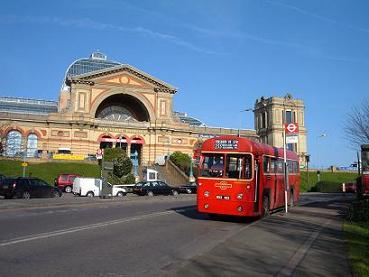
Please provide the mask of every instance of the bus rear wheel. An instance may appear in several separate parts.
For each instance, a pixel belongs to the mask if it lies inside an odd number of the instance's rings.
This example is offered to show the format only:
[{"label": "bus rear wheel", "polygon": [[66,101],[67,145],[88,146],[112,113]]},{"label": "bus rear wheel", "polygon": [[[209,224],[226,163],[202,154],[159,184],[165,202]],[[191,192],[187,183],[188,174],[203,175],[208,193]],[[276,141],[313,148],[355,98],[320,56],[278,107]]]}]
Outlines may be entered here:
[{"label": "bus rear wheel", "polygon": [[266,217],[270,215],[269,197],[265,195],[263,198],[263,217]]}]

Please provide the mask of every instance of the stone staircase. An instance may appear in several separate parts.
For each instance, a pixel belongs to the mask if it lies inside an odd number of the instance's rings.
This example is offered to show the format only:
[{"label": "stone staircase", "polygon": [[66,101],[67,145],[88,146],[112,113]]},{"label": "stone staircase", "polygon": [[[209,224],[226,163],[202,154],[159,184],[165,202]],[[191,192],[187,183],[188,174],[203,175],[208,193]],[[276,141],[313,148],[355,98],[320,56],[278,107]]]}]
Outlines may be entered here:
[{"label": "stone staircase", "polygon": [[152,168],[158,171],[159,175],[159,179],[166,181],[169,185],[176,186],[178,186],[183,185],[188,183],[188,176],[176,166],[169,160],[167,160],[165,166],[162,166],[156,165]]}]

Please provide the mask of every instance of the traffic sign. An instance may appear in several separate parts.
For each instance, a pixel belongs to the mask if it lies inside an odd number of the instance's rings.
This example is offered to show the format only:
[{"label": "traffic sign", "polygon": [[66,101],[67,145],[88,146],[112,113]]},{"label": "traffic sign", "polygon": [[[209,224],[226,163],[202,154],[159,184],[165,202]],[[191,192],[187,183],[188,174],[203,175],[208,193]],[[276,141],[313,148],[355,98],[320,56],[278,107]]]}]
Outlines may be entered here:
[{"label": "traffic sign", "polygon": [[296,123],[290,123],[288,124],[284,124],[284,128],[285,128],[286,135],[298,134],[299,132],[298,124]]},{"label": "traffic sign", "polygon": [[102,159],[102,158],[104,154],[104,149],[98,149],[96,153],[96,159]]},{"label": "traffic sign", "polygon": [[286,137],[286,142],[287,144],[292,143],[298,143],[298,135],[289,135],[287,136]]},{"label": "traffic sign", "polygon": [[21,165],[23,167],[27,167],[28,165],[28,163],[26,162],[22,162]]}]

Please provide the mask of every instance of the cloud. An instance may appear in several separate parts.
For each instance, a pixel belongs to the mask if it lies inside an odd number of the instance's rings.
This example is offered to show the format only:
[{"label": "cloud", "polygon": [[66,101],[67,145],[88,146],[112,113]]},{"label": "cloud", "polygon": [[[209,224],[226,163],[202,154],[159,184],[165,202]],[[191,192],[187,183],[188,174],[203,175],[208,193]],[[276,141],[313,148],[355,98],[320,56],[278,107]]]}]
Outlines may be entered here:
[{"label": "cloud", "polygon": [[289,9],[299,13],[319,20],[333,24],[339,25],[346,28],[357,31],[362,32],[369,34],[369,29],[367,29],[343,23],[335,19],[334,19],[316,14],[301,8],[288,4],[287,4],[277,1],[266,0],[267,3]]},{"label": "cloud", "polygon": [[201,48],[191,43],[176,36],[164,33],[154,31],[150,29],[139,26],[130,28],[106,23],[99,22],[88,18],[74,19],[69,19],[57,17],[53,17],[41,16],[42,17],[26,16],[21,17],[19,16],[0,16],[0,22],[7,24],[26,24],[30,23],[35,24],[51,24],[60,26],[65,27],[70,27],[92,29],[100,31],[109,30],[121,32],[135,33],[144,36],[167,41],[191,50],[196,52],[213,55],[224,55],[225,53],[216,52]]}]

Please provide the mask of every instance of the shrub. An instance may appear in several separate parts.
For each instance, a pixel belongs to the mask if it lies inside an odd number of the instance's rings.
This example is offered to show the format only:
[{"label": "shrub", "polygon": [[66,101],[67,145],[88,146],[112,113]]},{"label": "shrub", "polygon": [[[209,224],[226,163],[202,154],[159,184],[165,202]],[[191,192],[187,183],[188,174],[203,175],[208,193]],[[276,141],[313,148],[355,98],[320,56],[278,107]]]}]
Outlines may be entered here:
[{"label": "shrub", "polygon": [[107,179],[108,182],[114,185],[123,184],[128,184],[136,182],[133,174],[131,174],[132,167],[132,163],[129,157],[127,157],[126,153],[123,149],[119,148],[107,148],[104,152],[104,169],[103,167],[104,175]]},{"label": "shrub", "polygon": [[104,161],[112,162],[113,161],[117,159],[122,156],[127,156],[127,152],[120,148],[105,148],[104,151]]},{"label": "shrub", "polygon": [[188,155],[179,151],[176,151],[170,155],[170,159],[175,165],[188,174],[191,162],[191,157]]},{"label": "shrub", "polygon": [[113,160],[113,174],[120,178],[130,173],[132,169],[132,163],[129,157],[120,156],[119,158]]},{"label": "shrub", "polygon": [[130,173],[125,176],[119,177],[111,173],[110,172],[107,178],[107,181],[113,185],[130,184],[131,184],[135,183],[135,179],[134,175]]}]

